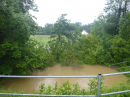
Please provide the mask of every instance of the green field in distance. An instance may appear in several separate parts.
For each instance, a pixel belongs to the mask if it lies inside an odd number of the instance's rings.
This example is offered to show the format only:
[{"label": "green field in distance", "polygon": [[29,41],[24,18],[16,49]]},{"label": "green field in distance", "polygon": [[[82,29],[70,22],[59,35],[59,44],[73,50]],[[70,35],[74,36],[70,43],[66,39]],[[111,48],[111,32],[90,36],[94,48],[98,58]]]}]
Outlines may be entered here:
[{"label": "green field in distance", "polygon": [[49,43],[47,42],[50,41],[50,35],[31,35],[30,38],[36,40],[41,43],[45,44]]}]

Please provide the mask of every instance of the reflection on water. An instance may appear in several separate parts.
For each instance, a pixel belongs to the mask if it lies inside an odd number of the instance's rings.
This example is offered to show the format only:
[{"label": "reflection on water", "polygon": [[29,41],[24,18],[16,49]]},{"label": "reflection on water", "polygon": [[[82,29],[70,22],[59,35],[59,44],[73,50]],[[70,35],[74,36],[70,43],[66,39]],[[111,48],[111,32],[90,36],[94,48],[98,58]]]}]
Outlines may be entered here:
[{"label": "reflection on water", "polygon": [[[89,78],[4,78],[4,80],[6,83],[3,87],[4,89],[13,88],[15,90],[19,91],[23,90],[27,92],[25,93],[32,93],[32,92],[34,88],[36,92],[37,90],[38,92],[39,86],[41,83],[45,83],[45,87],[46,86],[50,85],[54,87],[56,81],[58,82],[58,86],[62,85],[62,83],[66,82],[68,79],[70,83],[74,83],[78,82],[81,87],[84,88],[88,88],[88,87],[87,83],[89,82]],[[115,69],[104,66],[98,65],[85,65],[76,67],[69,66],[61,67],[60,64],[57,64],[57,65],[40,70],[36,70],[36,69],[30,74],[28,75],[33,76],[83,76],[98,75],[98,73],[106,74],[111,73],[116,73],[117,71]],[[107,76],[104,81],[105,85],[109,86],[114,83],[117,81],[115,80],[122,80],[122,78],[127,78],[123,75],[116,75],[112,76]]]}]

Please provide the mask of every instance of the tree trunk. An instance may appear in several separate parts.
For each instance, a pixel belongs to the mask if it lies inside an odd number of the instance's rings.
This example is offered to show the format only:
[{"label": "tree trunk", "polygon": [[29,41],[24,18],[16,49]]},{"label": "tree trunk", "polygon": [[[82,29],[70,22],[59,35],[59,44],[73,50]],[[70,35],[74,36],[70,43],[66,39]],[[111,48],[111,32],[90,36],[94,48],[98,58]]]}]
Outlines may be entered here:
[{"label": "tree trunk", "polygon": [[123,10],[123,17],[124,17],[126,13],[126,9],[127,3],[125,0],[125,6]]}]

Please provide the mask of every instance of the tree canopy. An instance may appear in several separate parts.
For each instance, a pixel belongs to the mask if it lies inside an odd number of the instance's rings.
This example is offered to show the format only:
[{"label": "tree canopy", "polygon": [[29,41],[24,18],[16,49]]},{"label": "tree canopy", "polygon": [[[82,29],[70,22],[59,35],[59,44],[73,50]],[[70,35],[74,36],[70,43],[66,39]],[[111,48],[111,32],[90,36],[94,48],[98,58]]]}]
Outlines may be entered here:
[{"label": "tree canopy", "polygon": [[17,73],[26,74],[27,71],[26,70],[31,68],[28,67],[31,67],[28,60],[30,55],[29,54],[28,49],[29,51],[28,45],[29,47],[28,43],[30,35],[31,34],[35,33],[36,29],[38,28],[36,23],[34,22],[33,18],[28,12],[29,9],[36,10],[37,10],[36,5],[35,5],[33,0],[1,0],[0,7],[0,24],[1,22],[0,29],[0,73],[3,74],[11,74],[16,71],[19,70]]}]

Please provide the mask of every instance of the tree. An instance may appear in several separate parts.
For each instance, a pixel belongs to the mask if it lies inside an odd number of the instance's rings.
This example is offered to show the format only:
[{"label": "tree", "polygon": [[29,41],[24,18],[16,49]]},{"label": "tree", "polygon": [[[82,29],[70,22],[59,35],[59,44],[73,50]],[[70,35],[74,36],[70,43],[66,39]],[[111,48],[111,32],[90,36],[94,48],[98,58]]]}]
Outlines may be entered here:
[{"label": "tree", "polygon": [[62,37],[63,39],[64,37],[62,36],[65,36],[67,38],[71,38],[72,34],[71,31],[75,29],[74,26],[70,25],[69,21],[70,23],[70,21],[66,19],[65,20],[65,16],[68,14],[62,14],[60,18],[58,18],[58,19],[54,25],[54,30],[52,31],[52,35],[55,35],[53,34],[57,35],[57,38],[60,42]]},{"label": "tree", "polygon": [[68,23],[70,22],[70,21],[66,19],[65,18],[66,14],[62,14],[60,18],[58,18],[58,19],[54,25],[54,28],[51,34],[51,38],[53,38],[52,42],[51,40],[49,44],[51,52],[52,52],[55,57],[56,60],[59,60],[60,57],[63,52],[68,50],[70,47],[68,47],[75,43],[81,34],[80,29],[78,26],[77,28],[75,24]]},{"label": "tree", "polygon": [[104,26],[105,24],[105,19],[104,15],[100,14],[100,16],[98,16],[98,19],[94,21],[92,25],[91,26],[90,30],[90,34],[92,34],[98,37],[99,38],[100,38],[104,35],[102,34],[105,34]]},{"label": "tree", "polygon": [[119,29],[118,31],[119,23],[120,18],[124,17],[127,12],[129,11],[128,6],[129,0],[107,0],[107,5],[106,3],[107,7],[104,9],[107,14],[106,16],[106,20],[105,29],[106,33],[113,35],[115,35],[119,34]]},{"label": "tree", "polygon": [[[15,2],[12,2],[16,4],[13,4],[14,9],[15,8],[14,12],[17,13],[21,13],[19,12],[26,13],[30,10],[37,11],[38,11],[37,6],[34,2],[34,0],[12,0]],[[5,0],[7,1],[9,0]]]},{"label": "tree", "polygon": [[76,22],[74,23],[77,27],[81,27],[82,25],[82,23],[80,22]]},{"label": "tree", "polygon": [[119,27],[119,34],[121,37],[122,38],[128,41],[129,39],[130,41],[130,12],[128,13],[121,19],[120,18]]},{"label": "tree", "polygon": [[53,24],[49,24],[47,23],[44,28],[44,31],[45,35],[50,35],[53,29]]},{"label": "tree", "polygon": [[[36,33],[35,32],[38,27],[37,26],[37,25],[32,18],[33,18],[27,11],[32,8],[33,8],[34,5],[31,3],[30,3],[32,0],[1,0],[0,7],[0,24],[1,22],[0,29],[0,73],[3,74],[10,74],[14,73],[24,74],[29,73],[31,68],[31,64],[29,62],[30,54],[28,46],[32,44],[29,44],[28,40],[29,41],[30,34]],[[18,5],[23,3],[29,2],[26,4],[28,4],[29,7],[26,8],[24,4],[22,5],[24,6],[18,6]],[[21,10],[24,9],[25,11]],[[25,13],[26,10],[26,15]],[[16,71],[17,71],[19,72],[15,72]]]},{"label": "tree", "polygon": [[45,27],[39,26],[38,25],[38,29],[37,29],[35,34],[38,35],[45,35],[44,28]]}]

